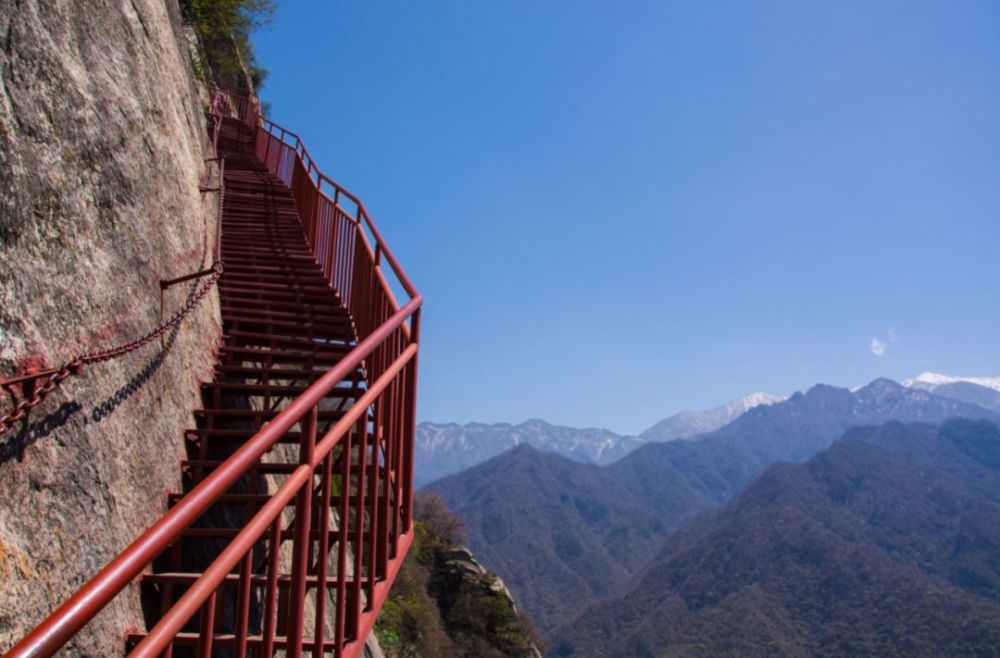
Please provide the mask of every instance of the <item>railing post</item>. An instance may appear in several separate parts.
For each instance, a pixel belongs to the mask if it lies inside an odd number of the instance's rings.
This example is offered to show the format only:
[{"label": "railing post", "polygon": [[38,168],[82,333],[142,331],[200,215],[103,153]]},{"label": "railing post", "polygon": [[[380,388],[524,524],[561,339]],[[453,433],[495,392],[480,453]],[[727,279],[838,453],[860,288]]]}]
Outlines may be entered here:
[{"label": "railing post", "polygon": [[[339,199],[340,189],[334,185],[333,206],[330,216],[331,233],[330,252],[328,260],[329,279],[336,289],[341,282],[337,279],[336,273],[340,260],[338,252],[340,248],[340,237],[341,231],[340,222]],[[340,291],[343,296],[345,291]]]},{"label": "railing post", "polygon": [[235,655],[242,656],[247,654],[247,642],[249,630],[249,624],[251,589],[251,578],[253,567],[253,551],[251,548],[241,562],[237,593]]},{"label": "railing post", "polygon": [[[321,268],[324,266],[320,256],[324,253],[320,247],[321,243],[321,226],[320,226],[322,203],[322,196],[318,185],[313,194],[314,201],[313,208],[313,225],[314,247],[313,251]],[[306,178],[312,183],[311,175]],[[325,243],[328,249],[329,239]]]},{"label": "railing post", "polygon": [[349,540],[348,525],[351,493],[352,441],[355,432],[355,428],[351,428],[345,433],[342,443],[341,456],[340,485],[338,494],[340,498],[338,516],[337,539],[337,550],[336,613],[334,638],[336,647],[335,655],[339,655],[339,648],[343,645],[346,631],[348,587],[347,578],[343,576],[347,574],[347,544]]},{"label": "railing post", "polygon": [[[306,592],[306,584],[311,544],[311,506],[313,494],[313,479],[311,476],[297,494],[295,505],[295,527],[292,570],[287,613],[287,657],[292,658],[301,658],[304,629],[304,612]],[[316,428],[318,412],[317,406],[313,406],[301,423],[300,456],[299,464],[312,464],[316,440]]]},{"label": "railing post", "polygon": [[211,658],[214,638],[214,631],[217,597],[214,591],[209,597],[207,601],[201,608],[201,616],[199,628],[199,635],[197,649],[197,654],[198,658]]},{"label": "railing post", "polygon": [[405,402],[406,416],[404,432],[404,459],[403,470],[405,481],[402,506],[405,511],[404,533],[411,530],[413,521],[413,490],[414,480],[416,424],[417,377],[418,369],[420,330],[421,308],[417,308],[411,317],[410,334],[410,343],[418,345],[418,350],[406,368],[406,374],[407,380],[405,389],[407,398]]},{"label": "railing post", "polygon": [[273,139],[271,132],[266,127],[262,126],[259,128],[259,132],[263,132],[267,137],[264,156],[263,161],[264,166],[270,171],[269,157],[271,146]]},{"label": "railing post", "polygon": [[363,564],[364,546],[364,518],[366,499],[366,475],[368,444],[368,420],[367,411],[359,419],[357,433],[359,454],[357,463],[356,488],[356,497],[351,503],[355,514],[354,536],[351,540],[354,552],[352,586],[348,600],[350,607],[347,637],[360,642],[359,633],[362,609],[361,600],[362,586],[364,574]]},{"label": "railing post", "polygon": [[325,655],[324,646],[326,628],[326,612],[330,526],[332,486],[332,469],[334,458],[333,452],[329,451],[322,462],[320,505],[317,515],[320,526],[319,531],[318,551],[316,562],[317,569],[316,578],[316,607],[313,658],[321,658]]},{"label": "railing post", "polygon": [[[311,221],[312,226],[310,231],[311,245],[314,254],[318,255],[320,250],[319,241],[319,211],[321,198],[319,188],[312,189],[311,198],[311,203],[312,207],[310,211]],[[307,187],[306,182],[311,186],[311,176],[306,172],[306,179],[303,183],[303,187]]]},{"label": "railing post", "polygon": [[260,657],[265,658],[273,658],[278,612],[278,577],[282,529],[282,518],[280,514],[271,525],[269,536],[269,549],[265,595],[263,632]]}]

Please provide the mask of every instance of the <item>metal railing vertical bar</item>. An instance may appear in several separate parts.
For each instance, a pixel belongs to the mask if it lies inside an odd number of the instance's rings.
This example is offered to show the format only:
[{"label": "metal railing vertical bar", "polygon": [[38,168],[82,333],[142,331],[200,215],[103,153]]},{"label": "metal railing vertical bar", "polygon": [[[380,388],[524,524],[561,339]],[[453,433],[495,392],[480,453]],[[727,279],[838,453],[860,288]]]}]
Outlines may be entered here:
[{"label": "metal railing vertical bar", "polygon": [[[330,523],[333,453],[331,449],[322,460],[321,489],[320,505],[317,511],[320,530],[317,560],[317,588],[313,658],[322,658],[326,627],[326,614],[329,550],[329,539]],[[349,500],[349,492],[341,492],[341,497]],[[342,445],[345,439],[341,439]]]},{"label": "metal railing vertical bar", "polygon": [[316,443],[316,431],[318,408],[314,405],[303,420],[300,447],[300,463],[309,466],[309,474],[307,482],[297,490],[295,502],[295,529],[288,617],[286,624],[288,641],[286,651],[288,658],[301,658],[304,626],[304,609],[306,594],[306,582],[311,546],[310,533],[311,529],[314,471],[312,464]]}]

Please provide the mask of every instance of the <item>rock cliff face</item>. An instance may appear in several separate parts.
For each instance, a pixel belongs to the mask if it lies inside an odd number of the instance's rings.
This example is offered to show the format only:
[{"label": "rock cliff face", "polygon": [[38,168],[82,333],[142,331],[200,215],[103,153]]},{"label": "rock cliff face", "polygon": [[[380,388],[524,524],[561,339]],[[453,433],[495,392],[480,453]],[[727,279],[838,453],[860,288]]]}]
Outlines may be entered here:
[{"label": "rock cliff face", "polygon": [[[197,189],[211,153],[205,126],[206,93],[196,82],[176,0],[86,1],[0,0],[0,303],[0,377],[59,365],[77,353],[131,341],[161,321],[159,280],[198,271],[211,262],[216,198]],[[25,428],[0,436],[0,650],[7,649],[164,511],[167,490],[179,490],[184,428],[192,425],[190,411],[198,401],[198,381],[209,376],[218,329],[218,299],[213,293],[175,335],[72,378],[33,411]],[[81,634],[69,655],[115,655],[122,652],[122,630],[144,625],[137,590],[130,588]],[[166,318],[182,301],[188,289],[183,285],[166,292],[162,314]],[[0,414],[11,408],[4,394]]]}]

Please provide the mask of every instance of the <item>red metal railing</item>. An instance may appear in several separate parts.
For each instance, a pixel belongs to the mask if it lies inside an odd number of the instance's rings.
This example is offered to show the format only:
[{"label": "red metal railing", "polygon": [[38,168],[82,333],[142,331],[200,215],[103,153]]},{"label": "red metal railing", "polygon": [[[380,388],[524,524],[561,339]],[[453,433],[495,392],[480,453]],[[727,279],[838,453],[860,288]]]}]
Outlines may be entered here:
[{"label": "red metal railing", "polygon": [[[400,309],[381,266],[382,259],[388,263],[400,286],[411,299],[418,296],[417,291],[385,241],[361,200],[318,169],[314,160],[298,135],[265,118],[260,118],[256,143],[256,154],[271,172],[285,182],[293,192],[307,238],[324,272],[341,295],[355,319],[360,339],[366,336],[382,323],[378,319]],[[366,230],[372,233],[374,244],[367,237]],[[354,206],[353,210],[344,206],[345,202]]]},{"label": "red metal railing", "polygon": [[[255,655],[270,656],[279,648],[292,657],[301,656],[304,646],[318,657],[329,651],[338,656],[358,656],[412,538],[413,445],[421,298],[358,198],[321,173],[298,136],[260,117],[258,101],[216,89],[211,107],[219,114],[256,127],[256,152],[269,171],[292,188],[301,223],[317,262],[350,311],[357,333],[358,345],[252,437],[6,655],[16,657],[53,655],[132,581],[150,570],[152,563],[296,425],[301,433],[298,465],[133,650],[133,656],[169,655],[190,620],[198,618],[197,656],[210,656],[217,641],[238,656],[247,654],[251,581],[260,582],[251,565],[254,546],[269,539],[271,548],[264,588],[264,623],[252,641]],[[364,370],[368,388],[324,436],[317,436],[319,402],[360,367]],[[277,620],[277,549],[288,532],[293,533],[291,574],[285,619]],[[215,630],[216,599],[223,586],[235,581],[237,590],[234,630],[223,640]],[[326,596],[315,596],[315,629],[304,628],[307,588],[322,593],[334,588],[334,638],[326,638]],[[400,307],[381,266],[384,260],[410,299]],[[326,556],[336,538],[336,575],[330,575],[326,559],[310,560],[313,555]],[[331,529],[331,514],[314,511],[314,503],[337,510],[338,527]],[[294,506],[294,526],[286,529],[282,510]],[[330,500],[336,481],[340,487],[339,501]],[[343,207],[346,199],[354,206],[353,214]]]}]

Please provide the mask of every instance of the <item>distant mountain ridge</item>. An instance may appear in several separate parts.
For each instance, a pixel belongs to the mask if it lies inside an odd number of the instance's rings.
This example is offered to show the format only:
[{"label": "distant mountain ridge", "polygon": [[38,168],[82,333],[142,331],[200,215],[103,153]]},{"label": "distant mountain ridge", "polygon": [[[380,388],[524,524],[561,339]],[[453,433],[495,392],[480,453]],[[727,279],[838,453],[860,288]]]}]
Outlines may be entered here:
[{"label": "distant mountain ridge", "polygon": [[464,519],[471,548],[502,577],[542,629],[549,632],[590,601],[620,593],[633,575],[658,551],[668,533],[696,514],[727,502],[775,461],[803,461],[823,450],[848,429],[858,425],[877,425],[893,420],[938,423],[952,417],[984,418],[1000,422],[1000,413],[880,379],[855,392],[820,384],[776,404],[755,407],[728,425],[693,439],[646,443],[611,465],[599,467],[540,452],[526,445],[427,486],[443,494],[457,514]]},{"label": "distant mountain ridge", "polygon": [[619,435],[606,429],[596,428],[580,429],[553,425],[541,420],[533,419],[517,425],[498,423],[489,425],[481,423],[457,424],[420,423],[417,428],[415,484],[419,487],[441,477],[464,470],[520,445],[529,445],[541,450],[556,453],[584,463],[606,464],[615,461],[643,443],[639,438]]},{"label": "distant mountain ridge", "polygon": [[968,383],[987,388],[1000,392],[1000,377],[970,377],[954,376],[931,372],[925,372],[900,383],[907,388],[919,388],[932,391],[942,386],[958,383]]},{"label": "distant mountain ridge", "polygon": [[940,426],[896,423],[854,429],[806,464],[774,464],[727,507],[705,514],[670,537],[659,555],[632,581],[626,594],[594,605],[556,633],[555,656],[697,656],[753,658],[767,656],[893,656],[921,658],[944,656],[996,656],[1000,641],[1000,435],[996,424],[955,418]]},{"label": "distant mountain ridge", "polygon": [[657,423],[639,435],[644,441],[666,441],[687,438],[700,434],[716,430],[733,421],[751,409],[764,405],[770,405],[782,401],[786,398],[761,392],[756,392],[711,409],[698,411],[682,411]]},{"label": "distant mountain ridge", "polygon": [[905,380],[901,383],[907,387],[926,390],[942,396],[974,404],[996,411],[1000,411],[1000,378],[982,377],[959,377],[929,372],[925,372],[913,378]]},{"label": "distant mountain ridge", "polygon": [[638,436],[620,435],[604,428],[575,428],[555,425],[534,418],[518,425],[506,423],[420,423],[417,428],[415,484],[419,487],[439,478],[464,470],[524,443],[540,450],[556,453],[577,461],[602,465],[610,464],[647,442],[675,440],[718,429],[754,407],[775,403],[785,398],[757,392],[708,410],[681,412],[661,421]]}]

